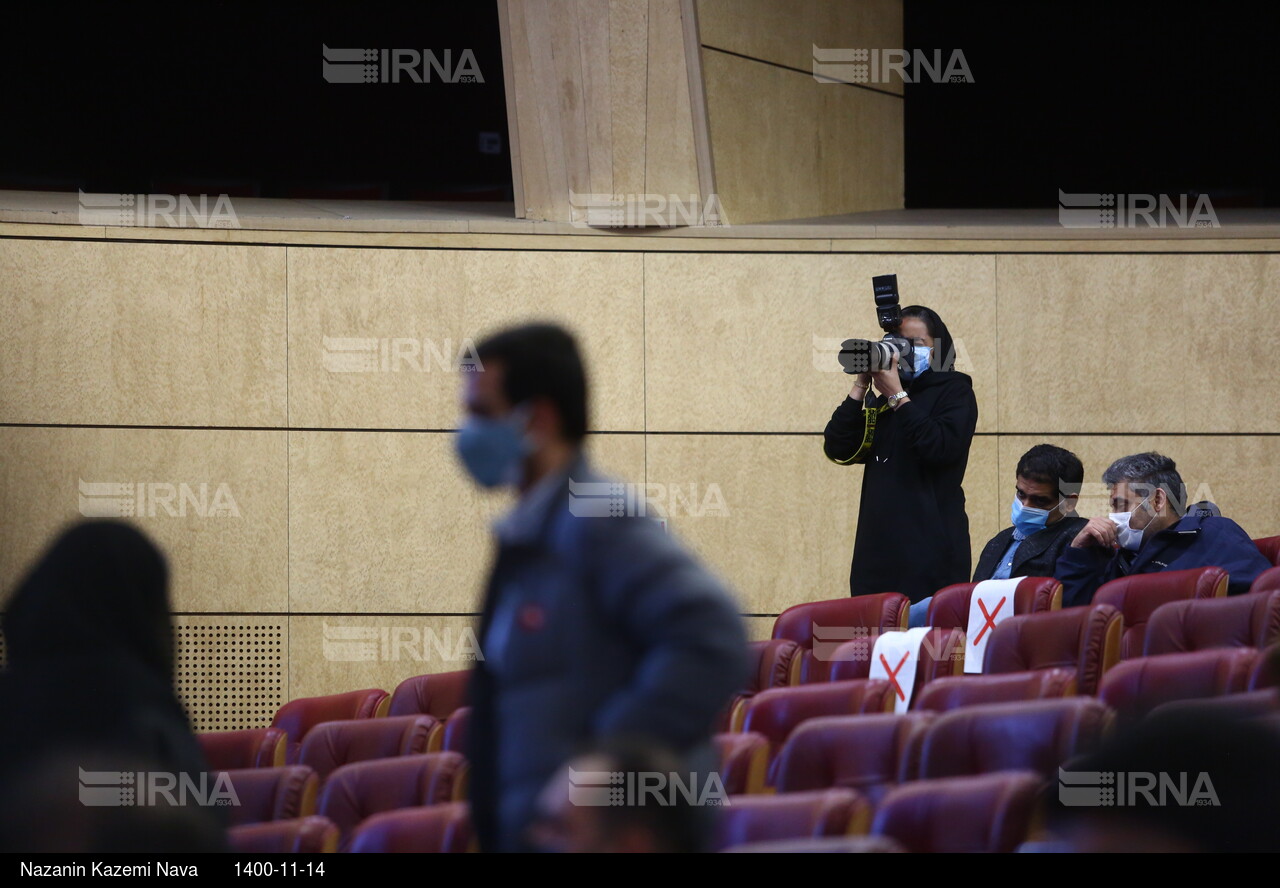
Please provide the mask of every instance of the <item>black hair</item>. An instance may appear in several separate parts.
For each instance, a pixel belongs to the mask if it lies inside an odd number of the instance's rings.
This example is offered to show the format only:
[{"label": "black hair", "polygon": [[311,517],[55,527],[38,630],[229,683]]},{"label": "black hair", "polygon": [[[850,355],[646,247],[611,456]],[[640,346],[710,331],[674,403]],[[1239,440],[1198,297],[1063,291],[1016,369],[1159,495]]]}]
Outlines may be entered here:
[{"label": "black hair", "polygon": [[1071,451],[1047,443],[1036,445],[1023,454],[1017,465],[1016,475],[1035,482],[1054,485],[1058,495],[1064,497],[1079,494],[1084,477],[1084,468],[1080,459]]},{"label": "black hair", "polygon": [[648,832],[662,853],[695,853],[708,850],[712,825],[709,813],[717,813],[714,808],[709,811],[698,805],[679,790],[673,789],[677,780],[693,789],[698,789],[698,779],[708,779],[708,772],[698,773],[688,768],[687,763],[662,742],[646,736],[621,735],[596,743],[592,752],[608,763],[608,770],[622,777],[625,791],[642,786],[646,777],[663,776],[664,803],[645,802],[645,798],[627,798],[627,804],[607,806],[599,809],[601,829],[610,837],[630,828]]},{"label": "black hair", "polygon": [[925,306],[912,305],[903,308],[901,313],[903,318],[917,318],[923,320],[929,334],[934,340],[933,350],[930,362],[930,368],[936,371],[953,371],[956,358],[954,341],[946,325],[935,311]]},{"label": "black hair", "polygon": [[[1153,713],[1142,721],[1109,737],[1100,748],[1062,765],[1060,781],[1093,782],[1084,790],[1093,796],[1085,806],[1070,806],[1062,800],[1049,806],[1050,822],[1060,828],[1073,822],[1085,822],[1098,832],[1126,824],[1144,826],[1191,850],[1214,852],[1267,852],[1275,850],[1274,802],[1280,795],[1280,733],[1265,721],[1176,710]],[[1136,782],[1146,791],[1132,792]]]},{"label": "black hair", "polygon": [[585,438],[588,418],[586,374],[576,341],[570,333],[558,325],[547,323],[537,323],[507,329],[492,335],[481,342],[475,351],[481,367],[492,361],[503,365],[503,393],[514,406],[533,398],[546,397],[556,408],[559,414],[563,436],[572,443],[579,443]]}]

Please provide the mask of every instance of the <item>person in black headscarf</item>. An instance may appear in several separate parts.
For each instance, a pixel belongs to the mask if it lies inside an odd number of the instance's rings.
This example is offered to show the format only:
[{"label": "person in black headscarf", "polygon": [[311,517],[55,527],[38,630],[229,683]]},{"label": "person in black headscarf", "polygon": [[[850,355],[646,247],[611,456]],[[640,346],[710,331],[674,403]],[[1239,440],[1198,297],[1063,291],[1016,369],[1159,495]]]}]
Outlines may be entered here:
[{"label": "person in black headscarf", "polygon": [[[910,375],[895,369],[857,376],[851,392],[835,410],[824,432],[824,455],[837,464],[865,463],[850,579],[850,595],[901,592],[915,604],[947,585],[969,581],[971,557],[969,530],[962,483],[978,413],[971,377],[955,370],[955,344],[945,325],[935,311],[919,305],[903,308],[900,335],[913,343]],[[867,416],[864,407],[878,411],[870,451],[860,456]]]},{"label": "person in black headscarf", "polygon": [[[223,811],[178,794],[181,810],[152,806],[167,799],[136,798],[117,807],[95,807],[83,802],[80,771],[161,772],[213,790],[205,759],[173,688],[174,662],[166,559],[141,532],[121,522],[94,521],[78,524],[60,535],[8,601],[3,621],[9,665],[0,686],[0,849],[11,851],[219,850],[225,847]],[[50,816],[37,824],[29,815],[36,809]]]}]

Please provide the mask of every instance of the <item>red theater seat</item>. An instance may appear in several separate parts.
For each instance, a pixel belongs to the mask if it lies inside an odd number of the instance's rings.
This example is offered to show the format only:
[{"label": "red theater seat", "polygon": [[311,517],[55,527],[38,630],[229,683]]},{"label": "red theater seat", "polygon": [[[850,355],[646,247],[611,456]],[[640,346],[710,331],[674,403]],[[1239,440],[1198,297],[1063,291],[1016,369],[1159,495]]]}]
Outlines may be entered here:
[{"label": "red theater seat", "polygon": [[1039,792],[1044,782],[1039,774],[1023,772],[1004,772],[994,774],[919,781],[904,784],[890,791],[878,807],[871,833],[890,836],[911,852],[965,853],[970,852],[1012,852],[1028,838],[1034,820]]},{"label": "red theater seat", "polygon": [[719,756],[719,772],[725,792],[730,795],[756,794],[764,791],[768,762],[769,744],[765,737],[756,733],[729,732],[714,734],[713,741]]},{"label": "red theater seat", "polygon": [[792,731],[805,720],[820,716],[888,712],[893,706],[892,684],[881,680],[836,681],[763,691],[746,701],[735,715],[740,722],[734,730],[752,731],[763,735],[769,741],[771,761]]},{"label": "red theater seat", "polygon": [[1101,676],[1118,661],[1123,623],[1119,610],[1111,606],[1094,604],[1055,611],[1009,617],[997,626],[987,643],[984,665],[984,674],[996,674],[1053,668],[1068,668],[1076,671],[1077,693],[1088,695],[1096,693]]},{"label": "red theater seat", "polygon": [[1048,668],[1023,672],[984,675],[972,675],[935,680],[917,694],[912,709],[942,712],[973,705],[1068,697],[1076,694],[1076,671],[1068,668]]},{"label": "red theater seat", "polygon": [[1067,760],[1095,749],[1111,726],[1113,715],[1106,705],[1093,698],[1070,698],[1002,703],[966,707],[941,714],[927,729],[921,742],[920,766],[916,777],[927,779],[979,774],[1000,771],[1035,771],[1048,778]]},{"label": "red theater seat", "polygon": [[234,826],[228,830],[228,842],[232,852],[242,854],[279,853],[319,853],[336,851],[338,843],[338,831],[336,826],[324,816],[309,816],[298,819]]},{"label": "red theater seat", "polygon": [[466,755],[467,751],[467,740],[471,709],[468,705],[454,711],[445,722],[442,745],[443,750],[456,752]]},{"label": "red theater seat", "polygon": [[433,716],[443,722],[456,710],[465,705],[470,674],[470,670],[462,670],[416,676],[406,679],[397,686],[391,696],[388,715],[397,716],[424,714]]},{"label": "red theater seat", "polygon": [[810,792],[732,797],[720,808],[714,843],[715,850],[762,841],[809,837],[834,836],[865,833],[871,818],[871,804],[863,797],[851,789],[829,789]]},{"label": "red theater seat", "polygon": [[457,753],[440,752],[360,762],[343,766],[330,775],[321,794],[318,810],[337,825],[343,836],[343,848],[350,841],[352,829],[368,817],[378,812],[463,800],[466,791],[468,768],[465,759]]},{"label": "red theater seat", "polygon": [[[944,587],[933,596],[928,609],[927,624],[933,627],[957,628],[967,633],[972,594],[977,583],[961,583]],[[1051,577],[1026,577],[1017,586],[1014,594],[1012,614],[1028,614],[1060,609],[1062,600],[1062,583]]]},{"label": "red theater seat", "polygon": [[1248,690],[1258,690],[1280,686],[1280,643],[1271,646],[1259,652],[1254,670],[1251,675]]},{"label": "red theater seat", "polygon": [[272,726],[287,732],[286,763],[291,764],[297,763],[303,739],[309,730],[317,724],[330,721],[379,717],[386,715],[389,697],[385,691],[378,688],[325,696],[296,699],[282,706],[273,719]]},{"label": "red theater seat", "polygon": [[355,853],[462,853],[475,850],[468,803],[452,802],[383,812],[370,816],[355,829],[348,850]]},{"label": "red theater seat", "polygon": [[278,728],[265,728],[203,733],[197,735],[210,770],[231,770],[236,769],[277,767],[285,765],[286,745],[286,733]]},{"label": "red theater seat", "polygon": [[1223,647],[1264,647],[1280,639],[1280,591],[1207,599],[1198,599],[1168,603],[1155,609],[1146,625],[1144,655],[1184,652]]},{"label": "red theater seat", "polygon": [[1253,541],[1258,549],[1271,564],[1280,567],[1280,536],[1265,537]]},{"label": "red theater seat", "polygon": [[797,727],[783,746],[776,765],[776,789],[780,793],[843,787],[858,790],[873,804],[877,804],[886,791],[898,783],[905,768],[914,774],[916,767],[908,764],[913,751],[918,750],[918,739],[935,716],[931,713],[908,713],[900,715],[884,714],[822,717],[808,720]]},{"label": "red theater seat", "polygon": [[432,752],[439,750],[442,731],[439,721],[428,715],[394,717],[327,722],[317,725],[306,735],[298,761],[315,769],[323,779],[340,766],[359,761]]},{"label": "red theater seat", "polygon": [[1228,718],[1248,718],[1280,711],[1280,696],[1272,688],[1207,698],[1173,701],[1156,706],[1150,713],[1151,717],[1176,714],[1197,715],[1216,723]]},{"label": "red theater seat", "polygon": [[766,689],[789,686],[798,683],[802,647],[789,639],[774,638],[769,640],[750,642],[748,646],[751,660],[755,666],[750,683],[744,690],[749,694],[753,694]]},{"label": "red theater seat", "polygon": [[828,680],[829,654],[846,641],[875,636],[883,632],[898,629],[906,629],[910,603],[906,597],[897,593],[883,593],[805,603],[788,608],[776,618],[772,635],[774,639],[788,639],[797,643],[801,649],[800,654],[799,681],[803,683]]},{"label": "red theater seat", "polygon": [[773,639],[766,641],[756,641],[748,643],[749,657],[754,666],[749,682],[742,692],[734,696],[717,721],[717,729],[727,731],[731,726],[734,713],[742,701],[763,690],[778,687],[785,687],[798,683],[801,663],[801,648],[797,643],[788,639]]},{"label": "red theater seat", "polygon": [[[917,659],[916,676],[913,695],[918,694],[921,688],[937,678],[961,675],[964,669],[965,637],[962,630],[954,628],[937,628],[928,630],[922,641]],[[827,667],[829,680],[866,679],[869,675],[875,637],[864,640],[845,642],[832,652]]]},{"label": "red theater seat", "polygon": [[1257,654],[1253,648],[1217,648],[1202,651],[1164,654],[1127,661],[1119,664],[1103,678],[1099,697],[1116,711],[1121,720],[1129,722],[1145,717],[1155,707],[1168,701],[1211,697],[1247,691]]},{"label": "red theater seat", "polygon": [[791,839],[755,842],[723,849],[724,853],[760,853],[777,854],[800,853],[849,853],[853,854],[876,853],[902,853],[905,849],[897,842],[886,836],[854,835]]},{"label": "red theater seat", "polygon": [[1280,591],[1280,567],[1274,567],[1262,572],[1254,581],[1251,585],[1250,593],[1259,593]]},{"label": "red theater seat", "polygon": [[238,804],[227,807],[230,825],[238,825],[301,818],[315,813],[319,783],[318,775],[309,767],[302,765],[238,769],[222,771],[229,777]]},{"label": "red theater seat", "polygon": [[1157,608],[1170,602],[1194,599],[1205,599],[1225,596],[1229,577],[1227,571],[1219,567],[1211,566],[1184,570],[1132,575],[1116,579],[1102,585],[1095,594],[1093,604],[1110,604],[1121,612],[1124,622],[1120,656],[1122,660],[1141,656],[1145,637],[1146,623]]}]

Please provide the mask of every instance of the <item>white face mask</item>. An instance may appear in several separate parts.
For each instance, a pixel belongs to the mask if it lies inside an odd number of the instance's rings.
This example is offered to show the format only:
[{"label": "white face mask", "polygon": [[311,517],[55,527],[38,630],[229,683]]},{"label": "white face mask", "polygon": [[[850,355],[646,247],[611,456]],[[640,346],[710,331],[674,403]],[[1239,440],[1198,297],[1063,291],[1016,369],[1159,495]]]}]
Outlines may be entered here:
[{"label": "white face mask", "polygon": [[[1118,526],[1117,535],[1119,545],[1123,548],[1132,551],[1138,551],[1143,541],[1145,529],[1136,529],[1129,526],[1134,511],[1120,513],[1110,513],[1109,518]],[[1148,501],[1144,499],[1138,506],[1140,507]]]}]

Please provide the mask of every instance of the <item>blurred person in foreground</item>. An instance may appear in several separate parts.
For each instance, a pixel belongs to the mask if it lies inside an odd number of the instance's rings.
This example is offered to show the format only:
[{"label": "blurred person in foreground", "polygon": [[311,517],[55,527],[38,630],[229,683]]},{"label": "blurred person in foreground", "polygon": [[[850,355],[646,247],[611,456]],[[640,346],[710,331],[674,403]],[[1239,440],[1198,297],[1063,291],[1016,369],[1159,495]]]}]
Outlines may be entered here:
[{"label": "blurred person in foreground", "polygon": [[715,764],[709,741],[716,715],[747,677],[745,632],[737,608],[724,587],[653,520],[638,516],[592,517],[609,482],[591,467],[582,451],[588,423],[587,380],[576,342],[563,328],[537,323],[500,332],[476,347],[480,368],[467,375],[463,390],[467,417],[455,440],[459,457],[474,481],[485,488],[514,487],[519,497],[515,507],[495,527],[497,550],[485,593],[479,633],[481,653],[472,672],[470,746],[472,815],[482,850],[526,851],[538,796],[554,773],[585,744],[623,736],[649,738],[694,763]]},{"label": "blurred person in foreground", "polygon": [[1123,576],[1219,565],[1229,572],[1228,594],[1244,594],[1258,575],[1272,566],[1237,522],[1219,515],[1214,505],[1191,509],[1186,508],[1186,488],[1173,459],[1153,451],[1119,458],[1104,473],[1102,479],[1109,489],[1112,513],[1107,517],[1091,518],[1061,554],[1054,574],[1063,584],[1063,607],[1089,604],[1100,585]]},{"label": "blurred person in foreground", "polygon": [[1158,713],[1106,742],[1097,752],[1070,762],[1060,770],[1057,804],[1050,807],[1052,829],[1066,840],[1069,849],[1084,852],[1274,852],[1280,839],[1280,735],[1275,719],[1207,718],[1197,712]]},{"label": "blurred person in foreground", "polygon": [[724,802],[723,784],[699,785],[697,775],[691,775],[677,756],[650,743],[617,739],[576,757],[558,770],[538,798],[537,819],[529,832],[532,843],[542,851],[569,853],[693,853],[707,851],[717,808],[699,804],[711,798],[717,805]]},{"label": "blurred person in foreground", "polygon": [[224,811],[201,804],[194,794],[152,795],[137,787],[140,797],[113,807],[85,802],[85,772],[152,773],[213,792],[216,784],[206,773],[207,763],[174,690],[174,642],[170,613],[167,564],[162,554],[141,532],[120,521],[87,521],[71,527],[54,542],[5,605],[4,626],[9,666],[0,682],[0,846],[6,851],[156,852],[226,850]]}]

